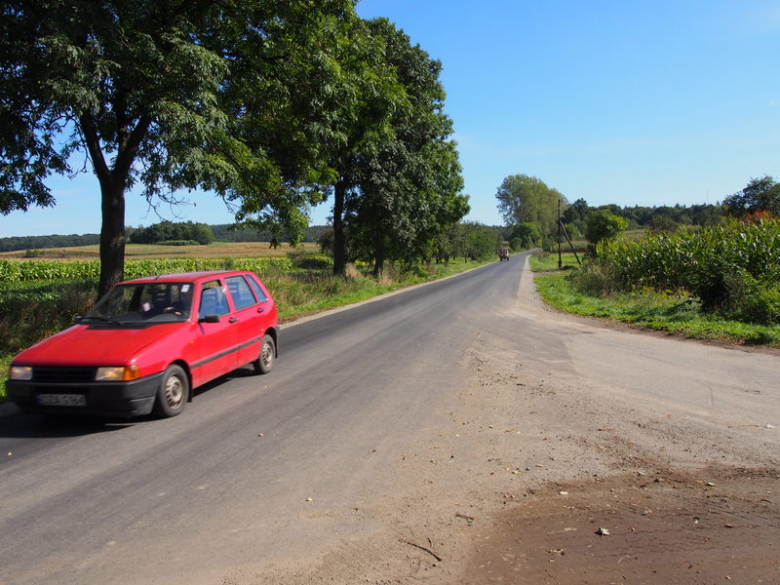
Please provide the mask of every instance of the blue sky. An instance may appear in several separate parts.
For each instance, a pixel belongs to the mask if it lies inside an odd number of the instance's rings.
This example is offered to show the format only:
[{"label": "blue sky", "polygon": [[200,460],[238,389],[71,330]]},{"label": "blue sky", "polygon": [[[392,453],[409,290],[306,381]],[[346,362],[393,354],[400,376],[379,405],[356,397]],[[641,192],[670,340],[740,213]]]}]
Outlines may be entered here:
[{"label": "blue sky", "polygon": [[[771,175],[780,181],[780,1],[753,0],[543,0],[361,0],[357,11],[363,18],[387,17],[443,65],[442,81],[447,92],[446,111],[453,120],[471,212],[468,219],[491,225],[502,224],[494,195],[505,177],[515,174],[533,175],[564,194],[570,202],[583,197],[591,206],[613,203],[623,206],[715,203],[744,187],[751,178]],[[87,173],[74,180],[58,179],[50,181],[59,204],[54,208],[0,216],[0,236],[97,233],[100,227],[99,192],[96,180]],[[162,219],[230,224],[232,217],[217,197],[201,193],[189,195],[194,205],[159,209]],[[149,225],[160,220],[139,195],[128,194],[127,226]],[[324,223],[330,212],[329,201],[313,211],[312,223]]]}]

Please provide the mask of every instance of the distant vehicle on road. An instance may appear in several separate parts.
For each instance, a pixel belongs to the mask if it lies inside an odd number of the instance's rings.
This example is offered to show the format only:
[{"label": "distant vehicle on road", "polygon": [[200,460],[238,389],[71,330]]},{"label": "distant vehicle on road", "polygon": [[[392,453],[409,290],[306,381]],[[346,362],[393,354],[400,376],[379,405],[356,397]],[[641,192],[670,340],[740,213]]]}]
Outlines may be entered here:
[{"label": "distant vehicle on road", "polygon": [[121,282],[111,289],[88,314],[78,319],[75,325],[40,342],[16,356],[11,363],[6,388],[7,394],[23,411],[62,414],[100,414],[126,418],[153,413],[165,417],[179,415],[192,398],[193,389],[246,364],[251,364],[258,375],[270,372],[277,356],[279,334],[276,306],[269,292],[256,274],[246,271],[220,271],[162,275]]},{"label": "distant vehicle on road", "polygon": [[508,249],[502,249],[499,253],[499,257],[500,261],[509,260],[510,256],[510,250]]}]

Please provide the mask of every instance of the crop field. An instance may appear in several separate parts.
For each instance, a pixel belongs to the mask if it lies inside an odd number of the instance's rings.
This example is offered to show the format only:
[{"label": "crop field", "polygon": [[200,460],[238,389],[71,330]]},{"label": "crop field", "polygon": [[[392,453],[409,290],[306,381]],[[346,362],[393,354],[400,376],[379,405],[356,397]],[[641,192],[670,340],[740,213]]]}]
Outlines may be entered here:
[{"label": "crop field", "polygon": [[[126,245],[126,257],[130,259],[134,258],[205,257],[285,257],[291,253],[315,253],[320,250],[318,244],[306,242],[294,248],[285,243],[274,249],[266,242],[245,242],[241,243],[225,242],[216,242],[209,245],[200,245],[178,246],[132,244]],[[99,259],[99,245],[94,245],[86,246],[62,248],[52,248],[7,252],[0,253],[0,259],[41,259],[80,260]]]}]

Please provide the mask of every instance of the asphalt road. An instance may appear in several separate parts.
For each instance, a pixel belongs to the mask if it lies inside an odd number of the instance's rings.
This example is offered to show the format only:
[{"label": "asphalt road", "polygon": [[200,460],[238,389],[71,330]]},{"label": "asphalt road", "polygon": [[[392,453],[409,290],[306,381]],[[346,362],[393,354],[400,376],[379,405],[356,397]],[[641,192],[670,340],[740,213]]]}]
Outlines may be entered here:
[{"label": "asphalt road", "polygon": [[523,259],[516,257],[510,262],[497,262],[466,274],[282,329],[279,358],[271,375],[255,376],[246,368],[201,390],[182,416],[172,419],[111,423],[77,420],[55,420],[5,411],[0,424],[0,585],[83,583],[206,583],[213,572],[215,581],[224,569],[289,555],[300,548],[303,531],[313,543],[320,528],[327,533],[320,542],[350,534],[353,528],[329,526],[295,522],[310,504],[325,502],[348,508],[368,496],[360,489],[383,461],[381,456],[406,444],[452,399],[452,388],[462,376],[462,355],[484,323],[483,315],[515,303]]},{"label": "asphalt road", "polygon": [[[246,368],[201,390],[181,417],[118,423],[31,418],[4,409],[0,417],[0,585],[98,584],[103,585],[205,585],[459,583],[511,582],[522,573],[532,582],[583,583],[604,580],[603,561],[634,583],[713,583],[709,576],[690,581],[687,566],[709,570],[720,582],[750,550],[769,560],[780,529],[780,500],[774,487],[780,472],[780,391],[777,353],[752,352],[625,330],[552,312],[540,306],[522,255],[469,273],[283,328],[275,371],[259,378]],[[614,537],[595,561],[592,522],[615,522],[619,496],[652,497],[648,487],[656,487],[657,504],[644,505],[668,512],[667,524],[651,526],[642,536],[651,540],[632,541],[647,509],[632,501],[624,505],[625,528],[609,525]],[[568,531],[575,504],[583,518],[565,556],[549,556],[562,547],[550,530],[552,518]],[[697,545],[684,540],[676,525],[704,528],[710,518],[710,533]],[[772,582],[780,568],[763,564],[741,582]],[[642,562],[614,556],[632,550],[632,559],[648,549],[656,555]],[[663,579],[655,571],[668,553],[682,566],[665,565]],[[563,574],[554,570],[579,558],[583,563]],[[560,501],[563,492],[579,497],[568,508]]]}]

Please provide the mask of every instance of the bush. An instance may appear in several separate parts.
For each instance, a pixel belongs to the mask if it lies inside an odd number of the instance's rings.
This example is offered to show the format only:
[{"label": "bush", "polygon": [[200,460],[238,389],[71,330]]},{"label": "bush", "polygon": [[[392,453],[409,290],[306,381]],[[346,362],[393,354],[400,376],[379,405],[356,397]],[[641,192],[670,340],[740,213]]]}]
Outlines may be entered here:
[{"label": "bush", "polygon": [[73,282],[57,281],[18,286],[13,289],[4,289],[0,295],[0,330],[3,334],[0,338],[0,355],[13,354],[17,353],[33,342],[53,334],[71,325],[75,316],[84,314],[96,303],[96,289],[95,282],[90,280]]},{"label": "bush", "polygon": [[727,317],[750,323],[780,323],[780,287],[769,288],[762,285],[745,270],[738,270],[726,275],[724,283],[725,291],[721,312]]},{"label": "bush", "polygon": [[613,291],[614,285],[614,276],[610,266],[606,264],[589,263],[580,270],[572,274],[572,283],[576,289],[584,293],[594,296],[604,296],[608,295]]}]

